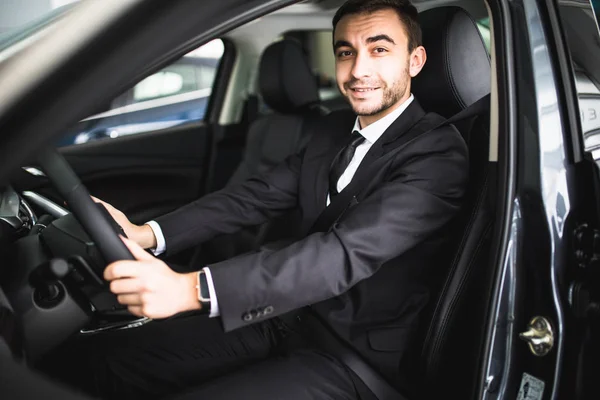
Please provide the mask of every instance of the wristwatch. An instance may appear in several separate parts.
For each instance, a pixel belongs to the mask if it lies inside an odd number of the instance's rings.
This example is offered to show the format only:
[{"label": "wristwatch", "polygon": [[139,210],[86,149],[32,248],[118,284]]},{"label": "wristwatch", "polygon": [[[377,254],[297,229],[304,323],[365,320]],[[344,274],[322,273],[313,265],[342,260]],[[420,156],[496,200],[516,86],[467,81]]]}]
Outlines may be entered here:
[{"label": "wristwatch", "polygon": [[201,311],[204,313],[209,313],[211,309],[210,293],[205,271],[200,269],[197,276],[197,283],[196,288],[197,290],[198,300],[201,304]]}]

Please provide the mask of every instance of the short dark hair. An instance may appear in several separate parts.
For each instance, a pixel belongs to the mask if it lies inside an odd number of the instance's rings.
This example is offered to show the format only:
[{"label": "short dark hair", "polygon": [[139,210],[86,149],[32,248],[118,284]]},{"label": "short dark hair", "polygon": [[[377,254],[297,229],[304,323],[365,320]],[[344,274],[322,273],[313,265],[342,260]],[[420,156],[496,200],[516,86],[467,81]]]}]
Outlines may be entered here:
[{"label": "short dark hair", "polygon": [[352,14],[370,14],[385,9],[391,9],[395,10],[399,18],[404,25],[408,40],[408,51],[411,52],[417,47],[422,45],[422,33],[418,18],[418,10],[413,6],[409,0],[348,0],[337,11],[333,19],[333,30],[334,34],[338,23],[344,16]]}]

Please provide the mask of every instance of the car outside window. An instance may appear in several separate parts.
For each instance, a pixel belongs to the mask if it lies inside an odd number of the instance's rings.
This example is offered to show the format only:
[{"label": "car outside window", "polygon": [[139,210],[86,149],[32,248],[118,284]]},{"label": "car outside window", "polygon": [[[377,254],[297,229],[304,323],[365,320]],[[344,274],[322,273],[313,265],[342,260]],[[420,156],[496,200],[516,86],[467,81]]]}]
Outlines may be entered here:
[{"label": "car outside window", "polygon": [[134,87],[133,96],[133,102],[138,102],[158,98],[166,97],[188,91],[193,91],[196,87],[196,83],[193,68],[184,68],[184,71],[162,71],[147,78]]},{"label": "car outside window", "polygon": [[216,39],[189,53],[157,72],[153,73],[113,100],[106,111],[91,116],[81,121],[67,133],[58,145],[63,146],[150,132],[200,120],[204,118],[219,64],[224,52],[224,45],[222,39]]},{"label": "car outside window", "polygon": [[481,19],[476,22],[478,28],[482,36],[486,48],[489,54],[491,47],[490,32],[489,17],[486,17]]}]

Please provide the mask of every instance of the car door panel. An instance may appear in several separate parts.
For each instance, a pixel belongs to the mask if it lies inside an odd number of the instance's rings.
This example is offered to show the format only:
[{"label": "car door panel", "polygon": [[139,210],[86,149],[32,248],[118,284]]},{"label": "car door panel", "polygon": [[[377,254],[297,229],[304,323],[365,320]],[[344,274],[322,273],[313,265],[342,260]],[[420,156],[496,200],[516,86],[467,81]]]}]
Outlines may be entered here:
[{"label": "car door panel", "polygon": [[[199,122],[153,132],[64,147],[59,150],[65,157],[92,195],[109,202],[124,212],[133,222],[141,223],[170,211],[202,195],[206,184],[211,153],[211,129],[205,123]],[[24,172],[12,181],[19,190],[34,190],[56,201],[60,201],[45,179],[26,177]]]}]

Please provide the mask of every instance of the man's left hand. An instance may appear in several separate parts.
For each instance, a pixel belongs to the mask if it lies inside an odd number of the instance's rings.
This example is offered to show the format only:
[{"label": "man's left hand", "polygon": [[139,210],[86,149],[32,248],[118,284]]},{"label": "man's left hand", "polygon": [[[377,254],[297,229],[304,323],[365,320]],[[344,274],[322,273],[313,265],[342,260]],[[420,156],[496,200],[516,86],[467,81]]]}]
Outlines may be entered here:
[{"label": "man's left hand", "polygon": [[201,305],[197,297],[197,272],[181,274],[174,271],[163,262],[144,251],[138,244],[130,240],[123,238],[123,240],[137,261],[123,260],[114,262],[108,265],[104,272],[104,278],[110,282],[110,290],[117,295],[119,303],[126,305],[129,311],[136,316],[143,316],[155,319],[166,318],[181,312],[200,309]]}]

